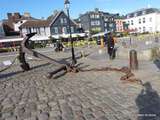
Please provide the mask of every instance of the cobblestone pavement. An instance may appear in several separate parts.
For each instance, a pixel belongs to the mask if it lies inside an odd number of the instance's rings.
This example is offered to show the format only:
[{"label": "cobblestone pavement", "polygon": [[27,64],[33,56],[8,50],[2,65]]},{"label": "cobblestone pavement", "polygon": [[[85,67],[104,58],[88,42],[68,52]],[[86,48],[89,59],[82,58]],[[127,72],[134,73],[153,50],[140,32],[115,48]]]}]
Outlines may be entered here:
[{"label": "cobblestone pavement", "polygon": [[[65,74],[63,72],[51,79],[46,78],[46,73],[53,70],[58,67],[48,64],[44,61],[40,60],[30,60],[29,62],[33,69],[27,72],[22,72],[17,61],[11,68],[0,74],[0,120],[137,120],[137,117],[142,113],[141,108],[142,103],[147,103],[146,99],[139,98],[142,92],[143,88],[142,86],[135,83],[124,83],[120,81],[121,73],[111,72],[89,72],[69,73]],[[150,82],[154,91],[158,93],[160,92],[159,83],[160,77],[158,69],[150,62],[145,62],[141,61],[140,64],[140,70],[134,72],[137,76],[145,82]],[[91,57],[88,57],[77,60],[81,68],[86,69],[97,67],[102,67],[106,66],[119,67],[128,65],[128,60],[123,60],[117,59],[113,61],[105,60],[95,60]],[[47,53],[52,57],[58,59],[63,58],[69,58],[70,54],[69,52],[63,53]],[[147,116],[145,120],[160,120],[157,116]],[[92,49],[83,49],[94,54],[94,50],[97,48]],[[157,94],[155,99],[160,101]],[[153,109],[159,109],[153,106]],[[147,113],[151,115],[153,113]],[[153,94],[152,98],[155,96]],[[155,105],[158,106],[158,103]],[[69,59],[62,59],[67,60]]]}]

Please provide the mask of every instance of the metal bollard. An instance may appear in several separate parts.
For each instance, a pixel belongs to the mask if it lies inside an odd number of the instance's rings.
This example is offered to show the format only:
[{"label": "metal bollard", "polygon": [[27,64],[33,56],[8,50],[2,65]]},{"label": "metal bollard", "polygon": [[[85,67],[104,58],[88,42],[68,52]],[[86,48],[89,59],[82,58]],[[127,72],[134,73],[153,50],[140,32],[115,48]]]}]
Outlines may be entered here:
[{"label": "metal bollard", "polygon": [[136,50],[131,50],[130,53],[130,69],[135,70],[139,69],[138,68],[138,65],[137,52]]}]

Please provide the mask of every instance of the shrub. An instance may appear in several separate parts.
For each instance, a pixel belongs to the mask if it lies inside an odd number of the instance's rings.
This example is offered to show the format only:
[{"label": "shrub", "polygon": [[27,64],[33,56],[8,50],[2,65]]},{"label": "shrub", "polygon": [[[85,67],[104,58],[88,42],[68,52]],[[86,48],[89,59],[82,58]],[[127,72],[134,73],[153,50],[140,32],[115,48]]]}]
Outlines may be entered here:
[{"label": "shrub", "polygon": [[158,58],[159,56],[160,58],[160,51],[158,47],[155,47],[151,49],[152,58],[153,60]]},{"label": "shrub", "polygon": [[13,51],[12,50],[12,48],[0,48],[0,53],[7,52]]}]

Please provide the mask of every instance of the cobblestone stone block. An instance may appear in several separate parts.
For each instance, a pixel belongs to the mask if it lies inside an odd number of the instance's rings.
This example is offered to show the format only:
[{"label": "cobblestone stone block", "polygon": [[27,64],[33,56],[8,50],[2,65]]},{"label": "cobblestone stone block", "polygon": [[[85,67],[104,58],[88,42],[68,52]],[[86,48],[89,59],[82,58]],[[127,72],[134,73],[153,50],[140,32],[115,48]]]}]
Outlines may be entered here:
[{"label": "cobblestone stone block", "polygon": [[38,120],[49,120],[49,116],[48,113],[42,113],[38,115]]}]

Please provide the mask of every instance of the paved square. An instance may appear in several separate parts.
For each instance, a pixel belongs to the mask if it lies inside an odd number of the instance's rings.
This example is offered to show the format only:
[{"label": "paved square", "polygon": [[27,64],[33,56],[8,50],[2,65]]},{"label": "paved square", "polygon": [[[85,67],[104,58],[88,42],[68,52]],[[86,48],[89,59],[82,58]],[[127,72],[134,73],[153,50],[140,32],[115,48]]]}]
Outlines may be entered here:
[{"label": "paved square", "polygon": [[[55,65],[49,64],[44,61],[40,60],[35,60],[33,57],[32,61],[30,58],[29,62],[33,69],[27,72],[22,72],[18,62],[9,69],[1,73],[0,74],[0,120],[138,120],[160,120],[160,99],[158,94],[160,93],[160,76],[158,68],[150,61],[139,61],[140,67],[138,71],[132,71],[135,73],[136,77],[140,79],[145,83],[146,83],[144,88],[136,83],[125,83],[120,81],[120,77],[124,74],[115,72],[90,72],[68,73],[66,74],[62,72],[58,74],[55,78],[49,79],[46,78],[46,73],[53,70],[57,68]],[[84,48],[83,50],[87,53],[92,53],[85,58],[78,59],[79,67],[82,69],[98,68],[107,66],[121,68],[119,67],[128,66],[128,60],[120,59],[118,58],[112,61],[111,61],[106,57],[102,56],[103,59],[96,59],[96,53],[99,58],[102,55],[98,55],[98,48]],[[48,53],[43,53],[55,59],[61,60],[63,57],[63,60],[69,61],[70,52],[63,52],[59,53],[51,52],[46,52]],[[10,60],[14,58],[10,56],[9,57],[5,56],[7,57],[0,58],[0,61],[5,60]],[[105,56],[105,52],[101,54]]]}]

